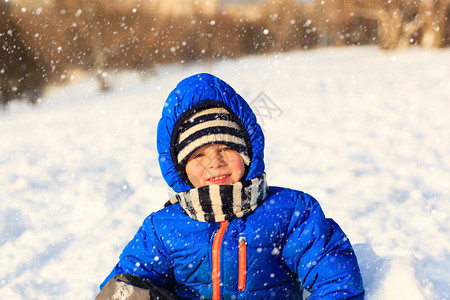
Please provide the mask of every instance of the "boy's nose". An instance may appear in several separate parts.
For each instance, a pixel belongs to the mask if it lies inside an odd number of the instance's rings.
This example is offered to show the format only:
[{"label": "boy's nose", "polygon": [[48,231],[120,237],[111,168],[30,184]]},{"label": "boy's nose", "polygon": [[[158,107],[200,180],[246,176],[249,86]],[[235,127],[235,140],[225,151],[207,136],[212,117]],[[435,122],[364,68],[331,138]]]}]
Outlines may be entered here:
[{"label": "boy's nose", "polygon": [[223,156],[219,153],[213,153],[210,158],[210,168],[215,168],[223,166],[225,163]]}]

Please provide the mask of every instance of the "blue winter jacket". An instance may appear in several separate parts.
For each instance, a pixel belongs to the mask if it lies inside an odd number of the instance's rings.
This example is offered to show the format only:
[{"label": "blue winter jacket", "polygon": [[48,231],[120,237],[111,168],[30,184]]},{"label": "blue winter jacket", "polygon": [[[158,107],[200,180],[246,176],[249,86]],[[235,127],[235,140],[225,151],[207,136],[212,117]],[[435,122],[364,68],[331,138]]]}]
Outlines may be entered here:
[{"label": "blue winter jacket", "polygon": [[[178,203],[153,213],[145,220],[135,236],[124,249],[116,266],[100,287],[115,275],[122,273],[132,273],[162,287],[169,289],[182,299],[212,299],[213,287],[220,290],[220,299],[302,299],[303,288],[311,292],[310,299],[364,299],[362,280],[356,258],[349,240],[334,221],[325,217],[317,201],[309,195],[299,191],[271,186],[266,200],[251,215],[219,223],[208,223],[196,221],[185,214]],[[202,102],[211,100],[220,101],[229,108],[243,121],[251,141],[251,164],[246,179],[255,178],[264,172],[263,152],[264,148],[264,136],[249,105],[226,83],[209,74],[198,74],[183,80],[169,96],[165,104],[159,124],[157,144],[161,169],[166,181],[177,193],[191,188],[179,176],[172,162],[170,151],[170,146],[175,123],[183,113]],[[219,247],[220,285],[214,284],[212,277],[213,258],[212,247]],[[213,245],[217,234],[223,235],[219,245]]]}]

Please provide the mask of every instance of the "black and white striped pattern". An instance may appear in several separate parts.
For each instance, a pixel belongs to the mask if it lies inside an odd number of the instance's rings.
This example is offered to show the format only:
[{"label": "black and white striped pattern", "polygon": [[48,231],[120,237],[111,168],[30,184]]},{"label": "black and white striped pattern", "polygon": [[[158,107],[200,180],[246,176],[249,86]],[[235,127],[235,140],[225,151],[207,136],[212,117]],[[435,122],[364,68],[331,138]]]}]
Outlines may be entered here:
[{"label": "black and white striped pattern", "polygon": [[177,159],[180,166],[185,166],[189,157],[195,150],[204,145],[209,144],[223,144],[228,146],[240,153],[246,166],[249,166],[250,161],[245,140],[242,134],[242,128],[231,118],[230,114],[225,108],[219,107],[212,107],[200,111],[194,114],[187,119],[178,130],[177,153]]},{"label": "black and white striped pattern", "polygon": [[185,213],[193,219],[203,222],[219,222],[242,217],[253,211],[265,200],[268,190],[265,172],[261,176],[244,182],[238,182],[232,185],[210,185],[185,191],[177,194],[168,201],[164,206],[165,207],[179,202]]}]

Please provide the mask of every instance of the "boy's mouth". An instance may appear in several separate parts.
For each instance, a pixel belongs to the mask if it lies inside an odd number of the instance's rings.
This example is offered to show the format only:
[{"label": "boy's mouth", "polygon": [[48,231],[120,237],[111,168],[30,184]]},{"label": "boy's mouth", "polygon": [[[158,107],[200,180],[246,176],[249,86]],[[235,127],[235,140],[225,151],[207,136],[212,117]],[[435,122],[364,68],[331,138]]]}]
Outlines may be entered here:
[{"label": "boy's mouth", "polygon": [[212,183],[215,184],[220,184],[226,182],[231,175],[232,174],[222,174],[224,175],[220,175],[208,178],[207,181]]}]

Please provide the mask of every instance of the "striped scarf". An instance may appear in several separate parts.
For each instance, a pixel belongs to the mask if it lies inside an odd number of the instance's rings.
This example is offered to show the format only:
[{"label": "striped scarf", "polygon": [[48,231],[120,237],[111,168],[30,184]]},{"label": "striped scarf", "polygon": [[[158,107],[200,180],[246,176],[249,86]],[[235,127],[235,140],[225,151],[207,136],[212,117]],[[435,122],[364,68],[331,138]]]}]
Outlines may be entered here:
[{"label": "striped scarf", "polygon": [[164,207],[166,207],[179,202],[185,213],[193,219],[202,222],[219,222],[245,216],[255,210],[265,199],[268,193],[268,189],[265,172],[258,177],[244,182],[240,182],[230,185],[210,185],[198,188],[194,188],[184,192],[178,193],[165,203]]}]

